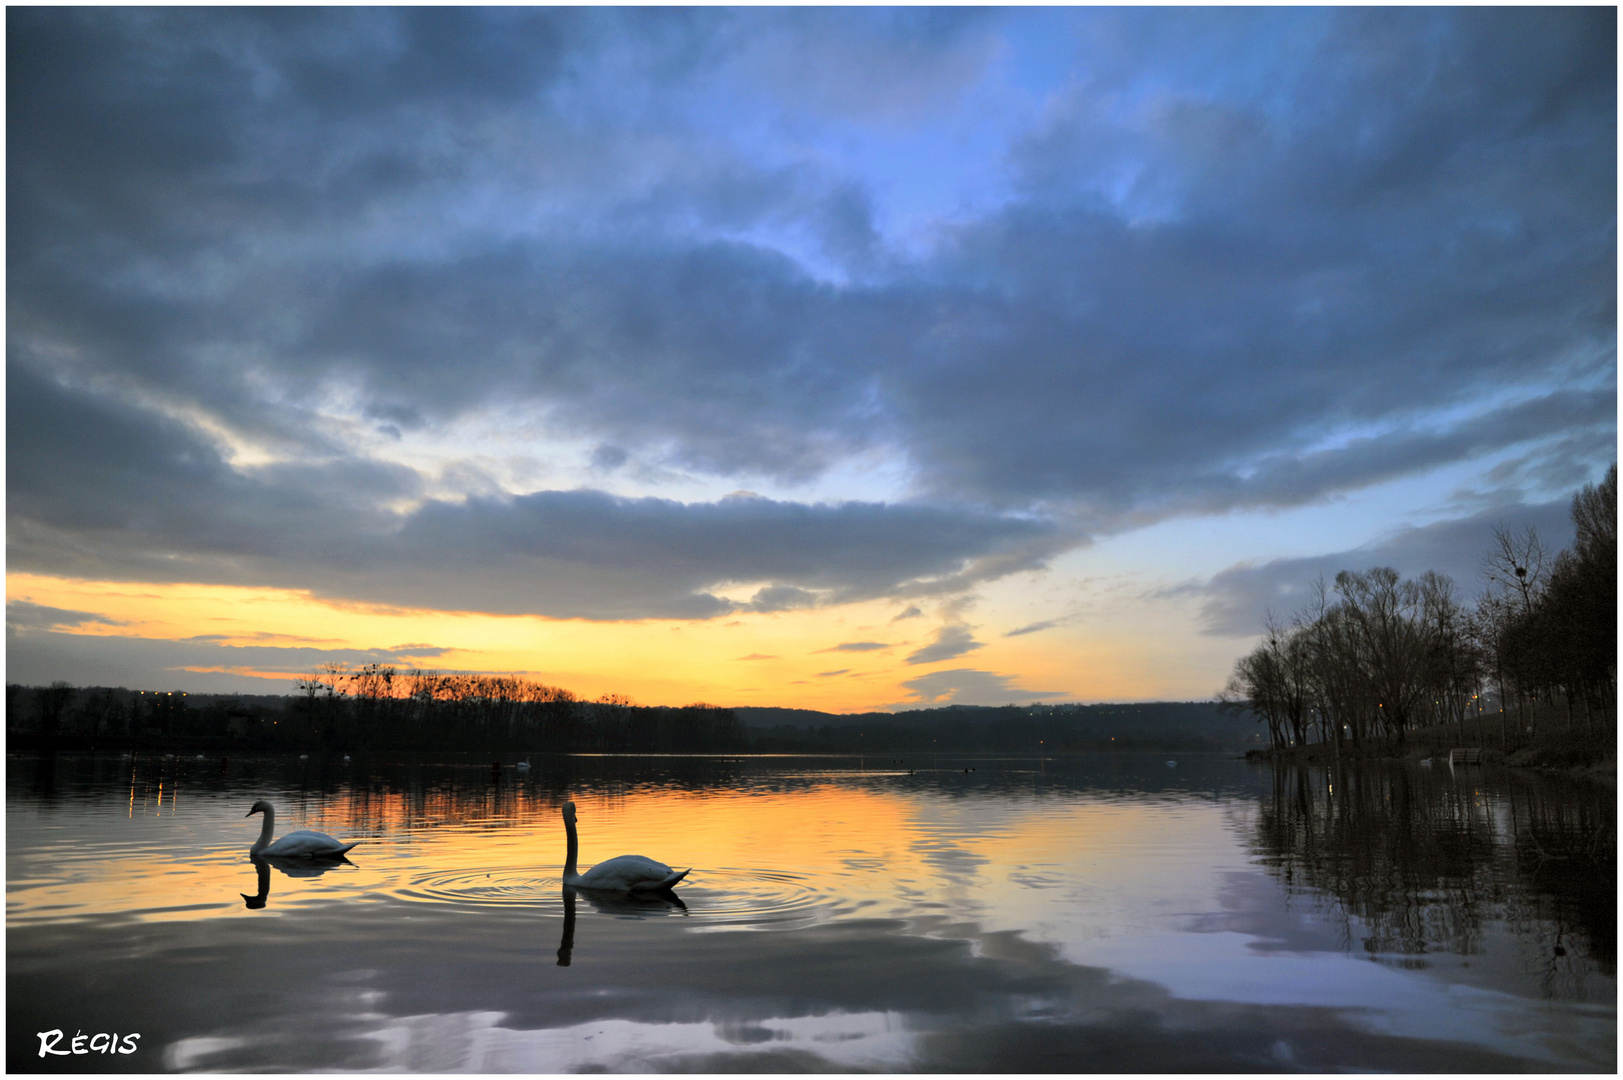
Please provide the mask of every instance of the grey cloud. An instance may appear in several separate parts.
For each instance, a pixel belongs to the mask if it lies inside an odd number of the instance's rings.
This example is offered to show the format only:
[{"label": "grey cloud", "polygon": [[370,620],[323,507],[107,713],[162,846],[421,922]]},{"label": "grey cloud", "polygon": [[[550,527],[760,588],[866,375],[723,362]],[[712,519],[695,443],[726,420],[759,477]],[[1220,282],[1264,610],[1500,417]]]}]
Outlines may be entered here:
[{"label": "grey cloud", "polygon": [[595,448],[591,456],[592,466],[602,469],[611,470],[618,468],[628,460],[628,453],[619,447],[603,444]]},{"label": "grey cloud", "polygon": [[587,491],[537,493],[508,500],[468,499],[465,504],[429,503],[403,523],[398,539],[401,551],[449,559],[448,570],[461,565],[518,570],[530,562],[567,564],[586,572],[641,573],[670,587],[706,588],[726,581],[777,580],[751,602],[759,611],[811,603],[813,590],[828,590],[819,602],[859,599],[915,590],[934,591],[960,588],[960,581],[1005,573],[1003,559],[1023,566],[1064,545],[1053,528],[1026,520],[915,506],[854,503],[807,505],[736,496],[708,504],[684,504],[652,498],[628,499]]},{"label": "grey cloud", "polygon": [[911,692],[913,699],[889,707],[895,709],[928,705],[964,704],[969,705],[1001,705],[1013,702],[1066,697],[1066,692],[1032,690],[1012,685],[1014,677],[981,670],[959,668],[931,672],[900,684]]},{"label": "grey cloud", "polygon": [[975,641],[970,630],[966,627],[955,625],[941,627],[934,642],[910,654],[905,660],[909,665],[931,663],[956,657],[982,647],[984,643]]},{"label": "grey cloud", "polygon": [[120,636],[71,634],[45,631],[18,633],[9,624],[6,645],[7,679],[26,684],[40,684],[62,678],[79,685],[218,692],[241,691],[245,686],[260,685],[264,694],[292,692],[292,679],[254,675],[255,671],[309,672],[328,662],[356,666],[379,663],[413,666],[413,659],[441,654],[444,650],[425,646],[406,650],[222,645],[205,637],[180,641]]},{"label": "grey cloud", "polygon": [[757,591],[746,606],[750,610],[761,612],[773,612],[804,609],[816,606],[819,598],[818,594],[792,586],[784,585],[776,585],[763,588]]},{"label": "grey cloud", "polygon": [[823,650],[817,650],[821,653],[832,652],[866,652],[884,649],[891,647],[889,643],[873,642],[850,642],[839,644]]},{"label": "grey cloud", "polygon": [[818,677],[829,677],[847,674],[852,670],[847,668],[816,673]]},{"label": "grey cloud", "polygon": [[916,504],[797,504],[741,494],[707,504],[616,497],[594,491],[544,491],[514,498],[472,497],[461,503],[430,501],[405,514],[391,508],[388,501],[418,493],[421,483],[412,471],[347,458],[238,471],[188,428],[116,401],[34,378],[15,372],[6,403],[17,448],[8,458],[11,566],[43,572],[306,587],[321,595],[359,597],[396,604],[589,618],[707,618],[736,608],[710,591],[734,583],[769,581],[745,608],[768,611],[900,594],[950,592],[1041,561],[1068,544],[1061,532],[1043,521]]},{"label": "grey cloud", "polygon": [[912,618],[922,617],[923,613],[921,609],[915,605],[910,605],[891,620],[892,623]]},{"label": "grey cloud", "polygon": [[[861,175],[717,134],[700,119],[731,79],[761,132],[795,117],[840,117],[891,134],[943,115],[994,57],[1004,12],[855,11],[8,9],[8,541],[18,566],[286,585],[403,602],[619,618],[718,614],[733,606],[711,590],[765,581],[759,603],[940,596],[1041,564],[1066,545],[1172,515],[1298,504],[1495,452],[1521,458],[1513,495],[1530,500],[1615,452],[1615,11],[1608,9],[1060,13],[1079,48],[1074,80],[1002,159],[1009,197],[940,228],[922,253],[889,251],[879,203]],[[916,466],[916,501],[899,507],[675,507],[552,492],[395,511],[422,491],[410,469],[350,459],[324,418],[339,396],[385,433],[433,430],[500,403],[593,446],[598,468],[654,459],[700,473],[807,481],[865,452],[895,453]],[[182,422],[139,412],[152,399],[236,426],[272,448],[281,465],[241,469]],[[794,258],[756,236],[804,233],[814,255]],[[827,554],[795,542],[794,515],[811,524]],[[493,584],[498,571],[520,575],[515,598]]]},{"label": "grey cloud", "polygon": [[109,625],[121,625],[118,621],[98,614],[35,604],[25,600],[13,600],[6,603],[6,624],[8,633],[12,633],[75,627],[90,623]]},{"label": "grey cloud", "polygon": [[[1613,191],[1611,13],[1559,19],[1402,14],[1378,43],[1371,17],[1336,13],[1326,28],[1323,60],[1266,86],[1313,105],[1276,124],[1261,102],[1235,101],[1207,111],[1239,111],[1259,135],[1207,137],[1196,154],[1179,133],[1101,131],[1091,95],[1127,88],[1078,86],[1075,124],[1058,123],[1031,142],[1020,159],[1032,185],[1002,216],[966,230],[958,260],[965,281],[980,267],[999,266],[1001,291],[966,292],[942,324],[934,379],[908,388],[934,482],[944,488],[1037,495],[1074,491],[1112,513],[1192,498],[1215,506],[1300,500],[1313,483],[1285,489],[1245,480],[1256,458],[1306,451],[1330,429],[1418,419],[1427,410],[1467,404],[1503,384],[1559,382],[1564,367],[1584,372],[1603,394],[1613,395],[1615,273]],[[1137,191],[1116,211],[1101,189],[1080,192],[1057,177],[1125,165],[1162,178],[1165,195]],[[1464,451],[1418,440],[1412,456],[1350,462],[1329,486],[1366,484]],[[1450,92],[1396,93],[1376,79],[1428,80],[1445,71]],[[1522,90],[1549,97],[1554,114],[1541,125],[1515,97]],[[1360,158],[1348,160],[1347,130],[1371,132]],[[1522,33],[1531,34],[1526,62],[1502,63]],[[1345,44],[1364,54],[1356,68],[1334,54]],[[1101,133],[1134,140],[1114,156]],[[1019,362],[987,364],[992,352]],[[1412,67],[1393,59],[1417,50]],[[1545,435],[1563,425],[1546,417]]]},{"label": "grey cloud", "polygon": [[1516,505],[1492,507],[1465,517],[1404,529],[1360,548],[1316,556],[1274,560],[1259,564],[1243,564],[1228,568],[1206,581],[1160,591],[1159,596],[1192,595],[1202,597],[1201,620],[1206,633],[1219,636],[1251,636],[1258,633],[1267,609],[1286,617],[1307,603],[1313,583],[1321,574],[1328,583],[1342,570],[1364,571],[1376,566],[1391,566],[1408,578],[1433,570],[1451,576],[1462,598],[1469,599],[1481,592],[1481,560],[1491,546],[1494,527],[1503,525],[1514,528],[1530,525],[1537,529],[1546,547],[1553,552],[1571,543],[1573,532],[1566,500],[1528,506]]},{"label": "grey cloud", "polygon": [[1035,622],[1005,633],[1003,637],[1015,637],[1050,629],[1063,624],[1068,620],[1062,619],[1054,619]]},{"label": "grey cloud", "polygon": [[1577,432],[1587,436],[1581,457],[1592,459],[1608,450],[1616,437],[1608,430],[1615,425],[1617,402],[1615,390],[1598,391],[1561,391],[1497,410],[1438,432],[1415,432],[1359,438],[1338,449],[1298,455],[1276,455],[1258,465],[1255,475],[1233,486],[1256,490],[1249,500],[1283,505],[1321,497],[1326,493],[1350,489],[1434,465],[1473,458],[1503,448],[1562,434],[1569,443]]},{"label": "grey cloud", "polygon": [[748,18],[734,31],[751,35],[742,47],[746,68],[788,106],[869,122],[906,126],[931,110],[951,104],[996,56],[999,48],[989,12],[966,8],[868,8],[856,12],[811,8],[792,9],[786,17]]}]

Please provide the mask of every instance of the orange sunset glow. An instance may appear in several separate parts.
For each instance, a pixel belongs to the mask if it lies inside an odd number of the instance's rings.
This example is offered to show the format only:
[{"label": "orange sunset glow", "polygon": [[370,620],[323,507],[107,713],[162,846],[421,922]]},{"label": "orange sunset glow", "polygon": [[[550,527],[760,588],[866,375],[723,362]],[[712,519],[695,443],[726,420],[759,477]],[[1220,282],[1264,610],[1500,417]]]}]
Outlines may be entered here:
[{"label": "orange sunset glow", "polygon": [[[34,604],[97,615],[74,630],[88,638],[206,639],[221,654],[220,663],[180,666],[154,688],[185,687],[190,674],[218,672],[266,683],[263,692],[276,692],[315,669],[321,657],[335,650],[389,653],[430,642],[434,653],[397,664],[431,669],[519,675],[573,691],[584,698],[620,693],[640,703],[792,704],[834,712],[861,711],[911,700],[902,681],[919,673],[902,659],[929,639],[919,620],[893,624],[894,605],[877,603],[696,621],[647,620],[614,622],[415,609],[324,599],[299,590],[180,584],[124,583],[13,573],[7,577],[8,596]],[[993,643],[981,654],[1016,674],[1015,684],[1076,697],[1130,699],[1150,697],[1158,687],[1131,647],[1104,638],[1081,652],[1049,642]],[[300,649],[312,651],[304,663],[233,662],[232,652],[269,646],[296,660]],[[875,639],[884,647],[843,653],[834,646],[852,638]]]}]

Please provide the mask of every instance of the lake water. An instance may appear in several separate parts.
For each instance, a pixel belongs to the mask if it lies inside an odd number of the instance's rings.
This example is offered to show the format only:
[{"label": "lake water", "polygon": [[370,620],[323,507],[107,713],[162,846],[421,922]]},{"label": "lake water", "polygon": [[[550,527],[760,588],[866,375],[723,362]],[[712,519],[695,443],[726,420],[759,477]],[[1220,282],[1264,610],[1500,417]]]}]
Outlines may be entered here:
[{"label": "lake water", "polygon": [[[8,1065],[9,1070],[752,1071],[1615,1071],[1616,818],[1613,788],[1477,768],[1276,769],[1209,754],[1054,759],[538,757],[527,774],[483,759],[400,755],[180,759],[11,755],[6,766]],[[627,852],[694,869],[673,900],[569,896],[561,886],[563,799],[579,806],[582,865]],[[261,822],[243,815],[262,796],[276,804],[278,833],[306,827],[364,842],[336,868],[255,865],[247,855]],[[39,1031],[114,1035],[134,1053],[39,1057]]]}]

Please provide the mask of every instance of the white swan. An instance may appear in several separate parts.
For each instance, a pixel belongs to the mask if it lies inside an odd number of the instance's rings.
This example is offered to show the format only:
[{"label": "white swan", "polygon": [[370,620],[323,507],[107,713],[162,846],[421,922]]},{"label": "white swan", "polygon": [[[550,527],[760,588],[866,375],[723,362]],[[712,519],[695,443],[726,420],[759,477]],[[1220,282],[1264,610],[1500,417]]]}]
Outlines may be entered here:
[{"label": "white swan", "polygon": [[342,856],[360,841],[344,844],[329,835],[308,830],[296,830],[271,843],[274,827],[274,809],[268,801],[258,799],[245,817],[263,812],[264,822],[260,837],[250,849],[250,856],[333,858]]},{"label": "white swan", "polygon": [[621,892],[668,890],[687,876],[691,869],[678,872],[664,864],[640,855],[622,855],[595,865],[585,874],[576,873],[578,846],[575,804],[571,801],[563,804],[562,811],[567,837],[566,861],[563,872],[563,884],[579,888]]}]

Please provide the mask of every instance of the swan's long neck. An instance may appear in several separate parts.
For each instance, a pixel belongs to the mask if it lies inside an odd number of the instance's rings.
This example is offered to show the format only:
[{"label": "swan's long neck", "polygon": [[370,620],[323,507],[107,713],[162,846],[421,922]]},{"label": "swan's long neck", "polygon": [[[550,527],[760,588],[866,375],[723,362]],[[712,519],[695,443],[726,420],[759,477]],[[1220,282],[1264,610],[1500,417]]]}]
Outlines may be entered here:
[{"label": "swan's long neck", "polygon": [[578,839],[576,825],[572,818],[565,817],[565,822],[567,842],[566,851],[566,860],[563,871],[563,880],[567,883],[571,882],[578,878],[577,866],[578,848]]},{"label": "swan's long neck", "polygon": [[270,844],[274,830],[274,810],[267,809],[262,812],[264,819],[261,833],[258,840],[251,848],[251,853],[256,853]]}]

